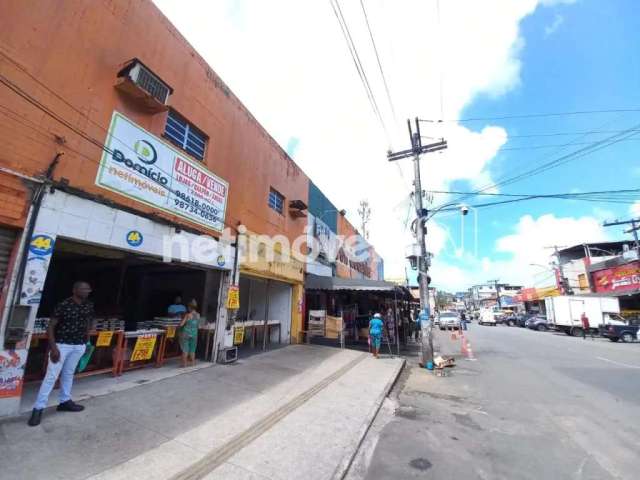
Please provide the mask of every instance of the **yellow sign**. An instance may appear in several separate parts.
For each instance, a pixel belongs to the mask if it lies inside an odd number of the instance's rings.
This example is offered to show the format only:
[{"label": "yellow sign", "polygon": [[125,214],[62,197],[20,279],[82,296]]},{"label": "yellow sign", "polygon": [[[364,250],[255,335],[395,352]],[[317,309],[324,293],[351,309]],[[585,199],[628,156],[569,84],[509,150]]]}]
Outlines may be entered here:
[{"label": "yellow sign", "polygon": [[176,329],[176,327],[174,326],[168,326],[166,332],[167,332],[166,334],[168,339],[171,339],[175,337]]},{"label": "yellow sign", "polygon": [[239,286],[233,285],[229,287],[227,299],[226,308],[229,309],[240,309]]},{"label": "yellow sign", "polygon": [[236,326],[238,327],[234,327],[234,345],[239,345],[243,343],[244,341],[244,336],[245,330],[244,326]]},{"label": "yellow sign", "polygon": [[113,336],[114,332],[112,331],[101,331],[98,335],[96,343],[96,347],[105,347],[110,346]]},{"label": "yellow sign", "polygon": [[138,337],[131,356],[130,361],[137,361],[148,360],[152,358],[153,353],[156,341],[156,335],[146,335]]}]

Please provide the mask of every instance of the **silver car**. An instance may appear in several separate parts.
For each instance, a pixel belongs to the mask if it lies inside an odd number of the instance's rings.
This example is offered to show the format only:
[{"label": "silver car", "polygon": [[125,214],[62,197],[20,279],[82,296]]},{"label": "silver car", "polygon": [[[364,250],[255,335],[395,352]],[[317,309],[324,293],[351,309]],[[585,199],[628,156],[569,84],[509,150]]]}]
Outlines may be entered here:
[{"label": "silver car", "polygon": [[442,312],[440,315],[440,322],[439,326],[440,330],[451,330],[460,329],[460,320],[458,314],[454,312]]}]

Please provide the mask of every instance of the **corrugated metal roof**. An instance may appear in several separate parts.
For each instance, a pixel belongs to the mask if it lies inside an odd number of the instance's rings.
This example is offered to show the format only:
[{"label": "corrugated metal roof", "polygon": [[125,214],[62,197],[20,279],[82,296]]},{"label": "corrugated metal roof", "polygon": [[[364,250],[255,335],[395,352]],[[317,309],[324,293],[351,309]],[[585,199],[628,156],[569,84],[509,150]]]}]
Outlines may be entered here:
[{"label": "corrugated metal roof", "polygon": [[329,290],[333,291],[342,290],[367,291],[392,291],[402,288],[393,283],[375,280],[331,277],[327,277],[308,274],[305,280],[305,288],[311,290]]}]

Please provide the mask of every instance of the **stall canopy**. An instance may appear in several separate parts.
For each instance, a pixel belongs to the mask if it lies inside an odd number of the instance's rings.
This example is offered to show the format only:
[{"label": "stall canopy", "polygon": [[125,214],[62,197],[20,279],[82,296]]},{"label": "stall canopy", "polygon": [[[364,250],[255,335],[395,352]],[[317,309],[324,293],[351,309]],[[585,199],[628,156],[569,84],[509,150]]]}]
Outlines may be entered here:
[{"label": "stall canopy", "polygon": [[375,280],[331,277],[327,277],[308,274],[305,283],[305,288],[309,290],[316,290],[339,291],[343,290],[354,291],[385,291],[392,292],[396,290],[405,292],[403,288],[391,282]]}]

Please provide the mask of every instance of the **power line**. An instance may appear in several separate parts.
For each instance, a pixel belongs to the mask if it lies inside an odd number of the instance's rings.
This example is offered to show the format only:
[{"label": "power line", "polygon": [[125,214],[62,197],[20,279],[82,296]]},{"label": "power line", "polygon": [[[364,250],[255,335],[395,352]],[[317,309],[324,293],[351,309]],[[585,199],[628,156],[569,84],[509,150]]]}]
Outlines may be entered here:
[{"label": "power line", "polygon": [[[598,142],[574,142],[567,144],[557,144],[535,145],[524,146],[508,147],[501,147],[497,150],[498,152],[503,151],[529,150],[533,150],[549,148],[564,147],[571,145],[593,145]],[[622,141],[636,141],[640,140],[639,138],[628,138]],[[640,129],[635,131],[640,132]]]},{"label": "power line", "polygon": [[561,165],[570,161],[580,158],[617,143],[623,139],[630,137],[636,134],[640,124],[638,124],[628,129],[624,130],[617,134],[608,137],[592,144],[556,158],[533,169],[528,170],[512,177],[508,177],[491,185],[483,187],[471,194],[459,198],[460,201],[473,196],[481,192],[500,186],[511,184],[521,180],[538,174]]},{"label": "power line", "polygon": [[479,192],[478,193],[472,192],[456,191],[446,190],[427,190],[431,193],[446,194],[476,195],[489,196],[520,197],[529,197],[533,196],[542,197],[573,196],[583,196],[603,194],[615,194],[640,193],[640,189],[623,189],[621,190],[608,190],[584,192],[574,192],[551,194],[511,194],[507,193]]},{"label": "power line", "polygon": [[515,134],[517,135],[508,134],[508,139],[519,138],[547,137],[564,136],[584,135],[601,134],[620,133],[622,130],[593,130],[591,131],[565,132],[542,133],[538,134]]},{"label": "power line", "polygon": [[385,89],[387,98],[391,109],[394,120],[397,123],[396,113],[392,99],[391,100],[390,90],[388,86],[380,58],[374,38],[374,36],[369,22],[368,17],[363,0],[359,0],[361,5],[365,20],[369,34],[377,61]]},{"label": "power line", "polygon": [[463,122],[486,121],[512,119],[541,118],[567,116],[613,113],[623,113],[640,112],[640,108],[629,108],[625,109],[613,109],[591,110],[574,111],[562,112],[542,113],[526,114],[506,115],[490,117],[474,117],[459,119],[439,119],[435,120],[431,119],[420,119],[420,121],[435,122]]},{"label": "power line", "polygon": [[385,123],[379,110],[378,105],[359,57],[358,52],[343,14],[338,0],[329,0],[342,31],[350,53],[362,82],[366,93],[374,112],[381,124],[389,143],[390,143],[390,137]]}]

